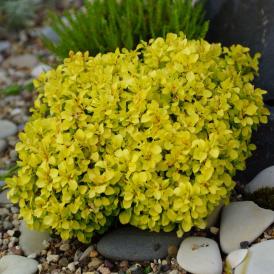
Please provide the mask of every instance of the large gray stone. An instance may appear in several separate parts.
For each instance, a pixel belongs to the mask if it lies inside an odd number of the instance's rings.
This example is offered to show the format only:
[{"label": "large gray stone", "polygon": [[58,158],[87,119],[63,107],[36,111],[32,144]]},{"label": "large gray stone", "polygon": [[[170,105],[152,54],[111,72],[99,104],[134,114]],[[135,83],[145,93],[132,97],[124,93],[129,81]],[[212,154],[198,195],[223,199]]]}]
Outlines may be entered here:
[{"label": "large gray stone", "polygon": [[107,234],[98,242],[97,247],[98,252],[102,254],[106,258],[117,260],[128,260],[137,261],[150,260],[162,258],[166,257],[168,254],[168,246],[178,246],[182,239],[177,238],[176,233],[168,233],[162,232],[158,233],[154,232],[143,231],[133,227],[125,226]]},{"label": "large gray stone", "polygon": [[21,234],[19,238],[19,244],[21,248],[27,256],[31,254],[39,254],[45,247],[43,242],[48,240],[50,239],[50,235],[46,232],[39,232],[31,230],[28,228],[24,221],[22,221],[20,225],[20,230]]},{"label": "large gray stone", "polygon": [[17,128],[15,124],[7,120],[0,120],[0,138],[2,139],[16,134],[17,130]]},{"label": "large gray stone", "polygon": [[273,258],[274,250],[274,240],[269,240],[254,245],[250,248],[246,259],[237,267],[236,268],[234,273],[237,274],[273,274],[274,272],[274,262]]},{"label": "large gray stone", "polygon": [[38,262],[32,259],[27,258],[22,256],[12,255],[6,255],[0,259],[0,274],[33,274],[37,272],[38,268]]},{"label": "large gray stone", "polygon": [[222,274],[222,260],[219,248],[217,243],[213,240],[208,238],[200,237],[189,237],[182,242],[177,255],[177,261],[180,266],[187,271],[192,273],[199,274]]},{"label": "large gray stone", "polygon": [[241,44],[250,47],[253,54],[256,52],[261,52],[262,56],[260,62],[260,75],[257,81],[258,86],[269,91],[269,94],[264,97],[267,99],[274,99],[274,71],[273,67],[274,55],[274,15],[274,0],[209,0],[207,6],[208,15],[211,20],[210,27],[208,35],[208,39],[213,42],[220,42],[228,46],[234,44]]},{"label": "large gray stone", "polygon": [[224,208],[222,214],[221,218],[220,233],[220,244],[223,252],[227,254],[235,250],[240,249],[240,243],[246,241],[251,243],[266,230],[268,226],[272,224],[274,220],[274,211],[265,209],[258,207],[254,202],[248,201],[243,201],[241,202],[233,202]]}]

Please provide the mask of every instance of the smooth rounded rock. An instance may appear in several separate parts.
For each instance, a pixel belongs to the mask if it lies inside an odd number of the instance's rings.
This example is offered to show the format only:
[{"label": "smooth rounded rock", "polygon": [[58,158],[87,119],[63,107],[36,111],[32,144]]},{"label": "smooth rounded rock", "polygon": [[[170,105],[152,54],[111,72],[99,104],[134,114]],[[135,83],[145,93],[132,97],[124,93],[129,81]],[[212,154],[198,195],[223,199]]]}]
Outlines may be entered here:
[{"label": "smooth rounded rock", "polygon": [[233,202],[224,208],[222,214],[221,218],[220,233],[220,244],[223,252],[227,254],[235,250],[240,249],[240,243],[246,241],[250,243],[252,242],[266,230],[268,226],[272,224],[274,220],[274,211],[261,208],[251,201],[242,201],[240,202]]},{"label": "smooth rounded rock", "polygon": [[15,124],[7,120],[0,120],[0,139],[2,139],[16,134],[17,130],[17,128]]},{"label": "smooth rounded rock", "polygon": [[226,261],[226,262],[231,269],[234,269],[244,261],[248,254],[248,249],[241,249],[233,251],[227,256]]},{"label": "smooth rounded rock", "polygon": [[269,241],[264,241],[260,243],[253,245],[249,250],[247,258],[235,269],[234,273],[237,274],[270,274],[274,273],[274,261],[273,257],[274,251],[274,240],[267,240]]},{"label": "smooth rounded rock", "polygon": [[259,173],[250,183],[245,186],[245,191],[251,193],[252,193],[258,190],[259,189],[267,187],[272,188],[274,188],[274,166],[270,166]]},{"label": "smooth rounded rock", "polygon": [[125,260],[138,261],[158,259],[166,257],[168,254],[168,247],[172,245],[178,246],[182,239],[177,238],[176,233],[170,233],[160,232],[160,233],[145,231],[129,226],[125,226],[107,234],[98,242],[97,247],[98,252],[102,254],[104,257],[115,260]]},{"label": "smooth rounded rock", "polygon": [[199,274],[222,274],[222,260],[219,248],[217,243],[213,240],[208,238],[202,237],[189,237],[182,242],[177,255],[177,261],[180,266],[187,271],[192,273]]},{"label": "smooth rounded rock", "polygon": [[32,259],[27,258],[22,256],[14,255],[6,255],[0,259],[0,274],[33,274],[37,272],[38,268],[38,262]]},{"label": "smooth rounded rock", "polygon": [[48,241],[50,238],[49,234],[46,232],[39,232],[31,230],[28,228],[24,221],[22,221],[20,225],[20,230],[21,234],[19,238],[19,244],[21,248],[27,256],[34,253],[39,254],[45,247],[43,243],[44,241]]}]

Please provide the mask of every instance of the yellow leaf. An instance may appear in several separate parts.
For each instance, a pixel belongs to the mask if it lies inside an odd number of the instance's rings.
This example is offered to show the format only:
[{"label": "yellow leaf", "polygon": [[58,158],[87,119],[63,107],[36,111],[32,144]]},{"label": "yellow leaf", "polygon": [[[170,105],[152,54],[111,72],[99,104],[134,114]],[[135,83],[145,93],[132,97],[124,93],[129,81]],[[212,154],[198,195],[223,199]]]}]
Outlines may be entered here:
[{"label": "yellow leaf", "polygon": [[68,184],[69,186],[69,190],[74,191],[77,189],[78,185],[76,181],[74,180],[69,180]]},{"label": "yellow leaf", "polygon": [[255,114],[258,108],[258,107],[253,104],[250,104],[245,110],[245,112],[246,114],[251,116]]},{"label": "yellow leaf", "polygon": [[120,213],[119,218],[119,219],[121,223],[122,224],[126,224],[130,222],[131,216],[131,209],[128,209]]},{"label": "yellow leaf", "polygon": [[210,155],[214,158],[218,158],[219,154],[220,153],[218,148],[214,148],[210,150]]}]

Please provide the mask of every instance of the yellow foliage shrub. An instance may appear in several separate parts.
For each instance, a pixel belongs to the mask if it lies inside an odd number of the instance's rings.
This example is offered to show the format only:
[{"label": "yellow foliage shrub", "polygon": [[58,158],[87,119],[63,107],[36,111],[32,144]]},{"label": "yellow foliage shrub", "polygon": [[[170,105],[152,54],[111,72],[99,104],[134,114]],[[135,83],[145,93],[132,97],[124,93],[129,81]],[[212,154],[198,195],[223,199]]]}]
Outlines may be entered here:
[{"label": "yellow foliage shrub", "polygon": [[32,119],[28,122],[16,148],[20,157],[18,175],[8,180],[9,198],[14,202],[19,202],[20,212],[28,225],[36,229],[51,229],[66,239],[77,236],[80,241],[88,241],[95,232],[104,232],[116,216],[124,224],[129,223],[142,229],[171,231],[175,228],[179,236],[194,227],[205,228],[205,219],[221,201],[227,201],[235,184],[232,179],[236,170],[244,169],[246,159],[255,148],[250,142],[252,131],[258,124],[267,122],[268,109],[264,108],[262,95],[266,92],[250,84],[258,69],[258,55],[251,57],[248,49],[238,45],[223,49],[220,44],[210,44],[203,40],[187,40],[184,35],[167,34],[166,39],[160,38],[138,45],[135,51],[125,50],[89,57],[87,53],[73,53],[56,69],[42,74],[34,83],[39,95],[34,106]]}]

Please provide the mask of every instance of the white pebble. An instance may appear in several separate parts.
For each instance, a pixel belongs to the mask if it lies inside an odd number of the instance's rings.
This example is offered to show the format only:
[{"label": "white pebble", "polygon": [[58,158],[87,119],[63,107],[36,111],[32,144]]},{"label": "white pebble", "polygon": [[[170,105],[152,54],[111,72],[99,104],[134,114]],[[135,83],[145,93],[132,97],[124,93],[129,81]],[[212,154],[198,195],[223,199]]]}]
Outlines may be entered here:
[{"label": "white pebble", "polygon": [[49,255],[48,255],[46,259],[48,263],[53,262],[57,262],[59,259],[59,255],[51,254]]},{"label": "white pebble", "polygon": [[215,235],[217,235],[219,232],[219,228],[215,227],[210,227],[210,232]]},{"label": "white pebble", "polygon": [[67,266],[68,269],[73,272],[75,271],[75,265],[73,261],[71,264],[70,262]]},{"label": "white pebble", "polygon": [[7,234],[12,237],[14,234],[14,230],[9,230],[8,229]]},{"label": "white pebble", "polygon": [[61,245],[59,249],[62,251],[66,251],[70,249],[70,245],[67,243],[65,243]]},{"label": "white pebble", "polygon": [[8,248],[12,248],[14,245],[14,243],[13,242],[9,242],[8,247]]},{"label": "white pebble", "polygon": [[49,247],[50,246],[49,241],[45,240],[43,240],[42,245],[43,245],[45,249]]},{"label": "white pebble", "polygon": [[33,259],[34,259],[38,256],[37,255],[36,253],[33,253],[29,255],[26,257]]},{"label": "white pebble", "polygon": [[42,272],[43,268],[44,267],[40,264],[39,263],[37,267],[39,271],[39,273]]}]

